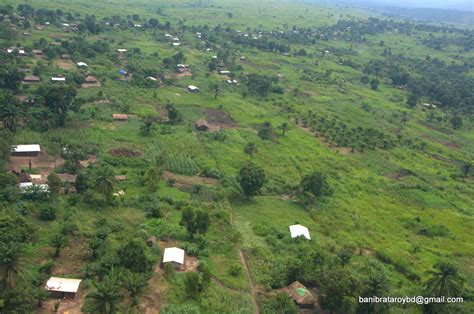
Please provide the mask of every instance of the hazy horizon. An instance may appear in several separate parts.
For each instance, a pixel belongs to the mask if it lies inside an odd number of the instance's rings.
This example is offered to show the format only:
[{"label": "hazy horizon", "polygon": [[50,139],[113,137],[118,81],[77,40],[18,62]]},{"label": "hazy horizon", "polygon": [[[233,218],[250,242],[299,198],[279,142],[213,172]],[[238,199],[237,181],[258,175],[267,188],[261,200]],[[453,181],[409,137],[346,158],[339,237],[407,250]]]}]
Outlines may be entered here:
[{"label": "hazy horizon", "polygon": [[437,8],[452,9],[474,11],[474,2],[467,0],[328,0],[328,2],[339,2],[359,4],[366,4],[387,5],[400,7],[411,8]]}]

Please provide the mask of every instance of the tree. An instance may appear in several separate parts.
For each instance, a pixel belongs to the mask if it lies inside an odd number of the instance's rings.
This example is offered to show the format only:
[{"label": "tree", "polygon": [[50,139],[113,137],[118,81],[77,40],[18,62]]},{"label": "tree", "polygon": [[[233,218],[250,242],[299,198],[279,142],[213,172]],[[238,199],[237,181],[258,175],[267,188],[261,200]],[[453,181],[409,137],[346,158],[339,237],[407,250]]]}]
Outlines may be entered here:
[{"label": "tree", "polygon": [[282,133],[283,136],[285,136],[286,131],[289,130],[289,126],[287,122],[282,123],[279,127],[278,127]]},{"label": "tree", "polygon": [[168,112],[168,118],[171,124],[176,124],[182,121],[182,116],[181,114],[174,105],[170,104],[168,104],[167,103],[166,108]]},{"label": "tree", "polygon": [[255,153],[257,152],[257,146],[255,142],[249,142],[245,145],[244,150],[244,152],[249,155],[251,156]]},{"label": "tree", "polygon": [[11,131],[11,132],[15,132],[20,120],[22,113],[21,107],[19,102],[14,96],[11,91],[7,90],[0,90],[0,104],[2,104],[0,107],[0,119],[3,123],[4,127]]},{"label": "tree", "polygon": [[149,136],[153,133],[154,127],[154,123],[156,119],[152,116],[149,115],[142,119],[142,123],[140,126],[140,134],[143,136]]},{"label": "tree", "polygon": [[370,82],[371,89],[373,90],[377,90],[379,85],[379,80],[377,79],[372,79]]},{"label": "tree", "polygon": [[322,298],[321,299],[321,303],[322,307],[333,312],[340,313],[354,313],[357,306],[357,301],[356,297],[358,294],[359,284],[355,278],[351,276],[351,274],[348,270],[341,268],[333,268],[322,273],[321,278],[321,285],[320,289]]},{"label": "tree", "polygon": [[17,91],[23,76],[14,65],[15,62],[9,62],[8,60],[13,57],[8,54],[3,53],[0,55],[0,59],[5,62],[0,63],[0,88],[10,90],[15,92]]},{"label": "tree", "polygon": [[38,90],[38,94],[42,96],[44,104],[50,111],[54,115],[55,121],[56,126],[63,127],[65,123],[69,111],[77,112],[80,108],[80,102],[76,100],[76,95],[77,93],[73,86],[67,85],[52,85],[54,86],[42,87]]},{"label": "tree", "polygon": [[112,169],[108,166],[102,166],[97,169],[97,170],[95,174],[94,187],[96,191],[106,196],[107,200],[111,200],[114,188],[114,174]]},{"label": "tree", "polygon": [[200,210],[196,211],[192,210],[192,209],[188,207],[183,210],[180,223],[181,225],[186,227],[188,234],[192,238],[196,232],[202,234],[206,233],[210,224],[210,217],[208,213]]},{"label": "tree", "polygon": [[264,169],[251,162],[250,162],[241,168],[239,175],[239,184],[243,191],[246,198],[250,198],[252,196],[256,195],[262,187],[266,180]]},{"label": "tree", "polygon": [[59,195],[60,189],[62,185],[62,182],[58,175],[56,173],[52,172],[47,177],[47,183],[49,187],[49,190],[51,194],[51,196],[55,196]]},{"label": "tree", "polygon": [[460,296],[463,291],[464,280],[459,273],[458,269],[454,265],[450,263],[444,262],[440,262],[434,265],[434,270],[429,271],[430,277],[426,282],[425,287],[427,292],[429,296],[439,297],[443,296],[448,297],[453,297]]},{"label": "tree", "polygon": [[466,178],[470,172],[472,168],[473,163],[467,162],[463,164],[461,168],[462,174],[463,172],[463,177]]},{"label": "tree", "polygon": [[417,104],[418,100],[418,96],[417,95],[412,93],[413,94],[410,94],[407,100],[407,104],[410,108],[414,108]]},{"label": "tree", "polygon": [[294,314],[298,313],[298,309],[294,301],[286,294],[282,292],[279,292],[274,295],[270,297],[265,298],[262,304],[262,313],[268,314],[272,313],[287,314]]},{"label": "tree", "polygon": [[135,239],[130,241],[118,250],[118,257],[121,265],[126,268],[135,272],[142,273],[149,271],[151,268],[151,262],[146,253],[146,248],[141,240]]},{"label": "tree", "polygon": [[150,167],[146,174],[146,181],[148,185],[149,190],[152,192],[156,191],[158,189],[161,176],[161,171],[155,166],[151,166],[153,167]]},{"label": "tree", "polygon": [[259,128],[258,135],[259,137],[265,140],[273,140],[275,137],[275,133],[272,125],[271,122],[267,121],[266,121],[260,129]]},{"label": "tree", "polygon": [[456,115],[451,118],[450,122],[453,128],[457,130],[458,129],[459,129],[463,126],[463,122],[462,118],[458,115]]},{"label": "tree", "polygon": [[[100,282],[93,281],[92,283],[96,290],[88,294],[87,298],[91,300],[91,304],[86,304],[85,307],[90,307],[92,312],[103,314],[113,314],[117,312],[118,305],[123,298],[123,294],[119,291],[119,287],[115,276],[108,276]],[[85,312],[90,312],[86,310]]]},{"label": "tree", "polygon": [[0,242],[0,272],[2,280],[1,284],[5,288],[10,289],[15,288],[18,282],[18,278],[21,277],[24,269],[24,265],[23,258],[24,247],[22,243],[11,241],[7,242]]},{"label": "tree", "polygon": [[75,186],[77,193],[82,193],[86,191],[87,189],[87,177],[82,173],[80,173],[76,178]]},{"label": "tree", "polygon": [[314,203],[316,200],[318,198],[331,195],[333,191],[329,184],[327,182],[325,174],[320,172],[314,172],[310,174],[303,177],[298,188],[298,192],[300,200],[304,203],[309,205]]},{"label": "tree", "polygon": [[66,245],[67,241],[66,237],[60,233],[59,232],[55,234],[54,234],[51,239],[50,242],[51,245],[55,250],[53,257],[58,257],[60,253],[60,250]]},{"label": "tree", "polygon": [[185,287],[186,295],[191,298],[193,299],[197,299],[197,298],[204,289],[205,288],[205,284],[202,277],[202,274],[198,272],[188,272],[187,274],[186,272],[185,283]]},{"label": "tree", "polygon": [[143,274],[129,271],[123,276],[122,281],[122,287],[127,290],[129,294],[132,301],[132,306],[136,306],[138,303],[138,297],[143,291],[147,284],[148,277]]},{"label": "tree", "polygon": [[220,85],[219,82],[213,82],[210,84],[210,88],[214,93],[214,99],[217,99],[219,93],[219,89]]}]

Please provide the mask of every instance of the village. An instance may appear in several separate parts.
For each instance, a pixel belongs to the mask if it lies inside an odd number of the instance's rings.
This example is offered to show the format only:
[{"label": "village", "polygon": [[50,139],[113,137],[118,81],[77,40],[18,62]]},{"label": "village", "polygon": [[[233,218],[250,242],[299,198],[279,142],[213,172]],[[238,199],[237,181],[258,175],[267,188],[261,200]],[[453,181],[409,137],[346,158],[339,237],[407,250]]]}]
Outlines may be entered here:
[{"label": "village", "polygon": [[[292,313],[471,313],[470,292],[473,286],[472,267],[473,152],[471,107],[472,29],[386,16],[367,10],[311,3],[188,3],[174,2],[156,3],[145,0],[82,3],[6,0],[0,6],[0,313],[148,313]],[[360,303],[360,296],[411,295],[439,296],[445,295],[465,300],[454,304],[390,304]]]}]

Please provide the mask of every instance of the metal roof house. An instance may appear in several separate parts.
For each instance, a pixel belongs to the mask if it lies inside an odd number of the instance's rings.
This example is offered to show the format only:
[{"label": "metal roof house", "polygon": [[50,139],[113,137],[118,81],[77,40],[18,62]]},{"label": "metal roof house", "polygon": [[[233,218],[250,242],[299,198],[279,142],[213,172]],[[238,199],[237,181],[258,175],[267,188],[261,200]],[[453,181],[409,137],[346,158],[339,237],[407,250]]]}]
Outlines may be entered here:
[{"label": "metal roof house", "polygon": [[166,248],[164,249],[163,258],[162,262],[163,266],[168,263],[171,263],[174,267],[175,269],[180,270],[184,267],[185,254],[185,250],[175,247],[171,247],[173,248]]},{"label": "metal roof house", "polygon": [[303,237],[309,240],[311,239],[308,228],[302,225],[298,224],[297,225],[293,225],[289,226],[290,232],[292,238],[301,237]]},{"label": "metal roof house", "polygon": [[189,85],[187,88],[189,92],[198,92],[200,89],[197,87],[193,85]]},{"label": "metal roof house", "polygon": [[51,293],[57,297],[66,297],[74,299],[74,298],[79,290],[82,280],[80,279],[76,279],[56,277],[50,277],[46,283],[44,288]]},{"label": "metal roof house", "polygon": [[26,145],[13,145],[12,148],[11,152],[11,156],[38,156],[41,151],[41,148],[39,144],[28,144]]}]

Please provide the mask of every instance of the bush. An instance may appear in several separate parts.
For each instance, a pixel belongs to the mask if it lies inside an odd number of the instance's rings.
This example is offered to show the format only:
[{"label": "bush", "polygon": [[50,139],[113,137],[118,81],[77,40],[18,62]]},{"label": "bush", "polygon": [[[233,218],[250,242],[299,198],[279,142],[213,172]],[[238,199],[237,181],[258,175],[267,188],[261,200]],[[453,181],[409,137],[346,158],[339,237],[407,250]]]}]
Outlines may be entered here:
[{"label": "bush", "polygon": [[39,216],[41,220],[48,221],[54,220],[56,217],[56,212],[57,212],[56,208],[50,205],[46,205],[44,206],[39,208]]}]

